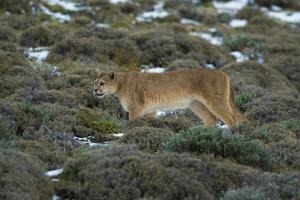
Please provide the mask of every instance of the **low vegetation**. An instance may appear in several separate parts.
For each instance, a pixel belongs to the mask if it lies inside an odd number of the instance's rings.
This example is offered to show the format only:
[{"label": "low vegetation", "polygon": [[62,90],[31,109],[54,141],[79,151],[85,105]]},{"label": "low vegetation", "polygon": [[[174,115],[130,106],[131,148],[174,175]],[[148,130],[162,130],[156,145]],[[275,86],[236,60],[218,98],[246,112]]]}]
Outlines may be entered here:
[{"label": "low vegetation", "polygon": [[[299,77],[300,35],[299,26],[269,17],[260,6],[273,10],[278,6],[289,13],[300,9],[297,0],[256,0],[255,5],[249,4],[235,13],[223,13],[214,8],[211,0],[194,1],[164,0],[164,5],[157,0],[146,1],[134,0],[124,3],[111,4],[109,0],[101,1],[75,1],[77,11],[70,11],[62,5],[54,5],[45,0],[0,0],[0,199],[51,199],[54,193],[64,199],[182,199],[262,199],[300,199],[300,111],[300,81]],[[92,84],[99,71],[106,70],[124,71],[133,70],[139,71],[151,67],[164,67],[167,71],[191,68],[215,68],[223,71],[230,76],[234,90],[236,104],[247,119],[247,122],[230,130],[211,129],[203,128],[201,120],[188,109],[167,112],[154,118],[149,116],[129,121],[127,114],[116,97],[109,96],[99,99],[92,94]],[[49,52],[34,52],[46,56],[43,62],[28,58],[28,49],[43,46],[49,48]],[[137,17],[156,9],[169,16],[137,21]],[[44,174],[47,170],[63,168],[64,172],[53,181]],[[234,19],[245,19],[248,23],[243,27],[232,28],[229,23]],[[234,50],[249,58],[243,62],[236,62],[231,54]],[[223,38],[223,43],[219,46],[211,43],[210,38]],[[45,13],[45,8],[55,13],[55,17]],[[88,139],[94,146],[83,144]],[[67,21],[55,19],[63,15]],[[68,1],[69,6],[73,1]]]}]

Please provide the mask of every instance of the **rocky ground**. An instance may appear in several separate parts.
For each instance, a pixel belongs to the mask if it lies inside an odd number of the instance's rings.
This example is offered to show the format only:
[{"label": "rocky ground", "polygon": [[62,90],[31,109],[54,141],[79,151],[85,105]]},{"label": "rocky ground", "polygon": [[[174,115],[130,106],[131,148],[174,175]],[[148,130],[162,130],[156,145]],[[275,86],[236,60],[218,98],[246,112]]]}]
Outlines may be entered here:
[{"label": "rocky ground", "polygon": [[[280,199],[300,199],[300,6],[299,0],[235,0],[231,1],[195,0],[148,0],[81,0],[68,1],[48,0],[1,0],[0,6],[0,199],[18,200],[23,199],[173,199],[247,199],[251,200]],[[157,66],[162,71],[202,67],[223,70],[231,77],[234,85],[236,102],[249,121],[240,127],[224,133],[223,129],[204,129],[199,119],[189,110],[174,111],[163,113],[156,118],[145,118],[129,122],[128,118],[117,99],[111,96],[99,100],[92,95],[91,87],[99,69],[104,70],[111,69],[120,71],[137,70],[156,71]]]}]

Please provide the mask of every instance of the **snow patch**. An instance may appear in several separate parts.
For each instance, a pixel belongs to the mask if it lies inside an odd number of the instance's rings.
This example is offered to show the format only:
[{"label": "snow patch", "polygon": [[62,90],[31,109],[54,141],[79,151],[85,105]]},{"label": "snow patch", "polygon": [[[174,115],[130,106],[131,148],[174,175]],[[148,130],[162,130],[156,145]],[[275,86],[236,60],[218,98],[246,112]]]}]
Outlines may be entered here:
[{"label": "snow patch", "polygon": [[161,73],[165,72],[166,69],[161,67],[158,67],[150,68],[147,66],[142,66],[144,69],[141,70],[141,72],[152,73]]},{"label": "snow patch", "polygon": [[136,17],[136,21],[139,22],[150,22],[154,19],[159,18],[163,18],[169,15],[169,13],[163,9],[164,5],[164,2],[159,2],[155,5],[154,6],[152,11],[147,11],[142,13]]},{"label": "snow patch", "polygon": [[260,9],[267,14],[266,15],[272,18],[280,20],[285,22],[297,24],[300,24],[300,12],[298,11],[285,11],[281,9],[282,8],[276,6],[272,6],[271,10],[264,8]]},{"label": "snow patch", "polygon": [[110,0],[109,2],[112,4],[125,3],[129,1],[127,0]]},{"label": "snow patch", "polygon": [[248,4],[249,0],[233,0],[225,2],[221,2],[221,1],[214,0],[213,2],[213,6],[217,9],[219,13],[227,13],[233,15],[235,15],[238,11],[242,9]]},{"label": "snow patch", "polygon": [[61,200],[61,198],[59,196],[55,195],[52,197],[52,200]]},{"label": "snow patch", "polygon": [[50,16],[54,19],[57,20],[62,23],[65,22],[71,21],[71,19],[70,15],[59,13],[55,13],[51,11],[46,7],[42,5],[41,4],[41,8],[42,12]]},{"label": "snow patch", "polygon": [[124,136],[124,133],[115,133],[117,134],[112,134],[112,136],[117,137],[119,138]]},{"label": "snow patch", "polygon": [[45,175],[49,177],[54,177],[60,175],[63,171],[62,167],[61,169],[52,170],[45,172]]},{"label": "snow patch", "polygon": [[199,25],[200,23],[194,20],[189,19],[185,18],[182,18],[180,21],[181,24],[188,25]]},{"label": "snow patch", "polygon": [[32,59],[37,61],[39,62],[44,61],[47,57],[49,53],[49,47],[38,47],[34,48],[25,48],[24,51],[25,55],[28,56],[28,57],[31,61]]},{"label": "snow patch", "polygon": [[77,136],[73,137],[73,139],[74,139],[81,144],[86,144],[90,146],[91,147],[101,146],[103,147],[108,145],[112,142],[109,141],[101,143],[97,143],[90,141],[94,138],[90,136],[86,137],[75,137]]},{"label": "snow patch", "polygon": [[215,69],[215,65],[213,64],[204,64],[205,67],[211,69]]},{"label": "snow patch", "polygon": [[238,51],[234,51],[230,53],[231,55],[235,57],[237,63],[238,62],[243,62],[249,60],[249,56],[245,55]]},{"label": "snow patch", "polygon": [[217,46],[221,46],[223,43],[223,38],[218,36],[213,36],[212,33],[208,33],[196,32],[190,32],[190,35],[202,38],[202,39],[206,40],[212,44]]},{"label": "snow patch", "polygon": [[95,26],[99,28],[108,28],[111,26],[109,24],[101,23],[96,23]]},{"label": "snow patch", "polygon": [[219,123],[216,123],[217,128],[222,129],[229,129],[228,125]]},{"label": "snow patch", "polygon": [[55,5],[62,7],[64,10],[73,11],[80,11],[86,9],[86,8],[77,3],[69,1],[59,0],[44,0],[44,2],[46,2],[50,5],[54,6]]},{"label": "snow patch", "polygon": [[232,19],[229,24],[230,27],[234,28],[243,27],[247,25],[247,20],[241,19]]}]

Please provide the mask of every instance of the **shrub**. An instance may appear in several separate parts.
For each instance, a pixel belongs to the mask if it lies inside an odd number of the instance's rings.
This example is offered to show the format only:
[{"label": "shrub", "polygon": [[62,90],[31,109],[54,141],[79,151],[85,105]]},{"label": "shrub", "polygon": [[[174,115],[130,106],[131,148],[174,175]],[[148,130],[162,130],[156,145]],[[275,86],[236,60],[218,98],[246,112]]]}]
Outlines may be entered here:
[{"label": "shrub", "polygon": [[168,68],[169,70],[173,70],[195,68],[200,67],[200,66],[197,61],[188,59],[177,59],[173,61],[169,64]]},{"label": "shrub", "polygon": [[31,11],[29,0],[25,0],[21,3],[17,0],[4,0],[0,2],[0,10],[2,10],[14,13],[21,14],[22,14],[22,12],[30,13]]},{"label": "shrub", "polygon": [[274,123],[270,123],[264,124],[264,125],[257,128],[254,132],[255,137],[259,139],[264,140],[264,142],[269,143],[278,142],[285,139],[299,138],[300,130],[300,125],[299,127],[300,122],[299,119],[293,118],[287,120],[281,121]]},{"label": "shrub", "polygon": [[296,0],[270,0],[272,1],[268,0],[256,0],[256,3],[261,6],[265,6],[270,7],[274,5],[279,6],[285,8],[296,9],[300,9],[300,6],[298,1]]},{"label": "shrub", "polygon": [[79,16],[75,17],[75,22],[74,20],[75,24],[84,25],[90,24],[92,22],[90,18],[84,15]]},{"label": "shrub", "polygon": [[225,158],[230,157],[237,160],[239,163],[261,168],[265,170],[271,170],[274,166],[274,161],[271,155],[264,146],[257,141],[250,139],[238,134],[228,135],[223,135],[222,130],[216,129],[207,129],[199,127],[184,131],[170,139],[166,144],[166,149],[178,152],[185,152],[208,153],[212,153],[217,156],[219,155]]},{"label": "shrub", "polygon": [[245,186],[245,187],[240,188],[227,191],[221,199],[222,200],[265,200],[270,198],[273,199],[279,199],[278,191],[275,191],[278,193],[273,194],[272,197],[267,196],[267,194],[259,188],[253,188]]},{"label": "shrub", "polygon": [[136,127],[144,126],[148,126],[156,128],[159,128],[168,129],[174,132],[178,132],[182,130],[185,130],[195,125],[193,122],[188,119],[183,117],[174,119],[175,118],[163,118],[165,119],[146,117],[142,117],[144,118],[129,121],[126,128],[129,130]]},{"label": "shrub", "polygon": [[103,114],[102,117],[98,114],[97,113],[87,109],[81,109],[78,114],[77,116],[81,123],[85,126],[93,130],[97,141],[102,141],[106,139],[108,134],[118,133],[116,132],[120,131],[120,127],[116,122],[103,118]]},{"label": "shrub", "polygon": [[0,141],[3,140],[8,140],[10,137],[9,131],[4,121],[0,115]]},{"label": "shrub", "polygon": [[163,145],[173,133],[170,131],[165,129],[157,128],[153,128],[144,126],[140,127],[137,127],[125,132],[124,135],[118,142],[128,144],[132,144],[137,145],[138,149],[148,152],[152,153],[157,152],[161,152],[163,149]]},{"label": "shrub", "polygon": [[240,19],[243,19],[250,20],[256,17],[264,16],[263,12],[256,8],[250,7],[251,6],[247,6],[245,7],[237,13],[236,17]]},{"label": "shrub", "polygon": [[234,88],[240,88],[243,82],[242,90],[247,90],[251,91],[255,94],[256,98],[260,96],[266,96],[270,94],[279,95],[290,96],[288,95],[295,96],[298,92],[293,84],[281,73],[277,71],[266,65],[259,64],[253,61],[245,61],[247,62],[238,63],[227,66],[221,69],[226,72],[230,77],[232,81]]},{"label": "shrub", "polygon": [[266,174],[250,169],[245,172],[241,166],[233,164],[229,165],[223,162],[213,162],[194,158],[190,156],[170,153],[152,154],[145,153],[128,146],[115,146],[101,150],[89,151],[84,153],[67,163],[61,176],[57,192],[61,196],[65,198],[84,199],[96,199],[100,196],[104,199],[208,199],[218,199],[222,193],[230,188],[234,188],[241,184],[257,184],[266,179]]},{"label": "shrub", "polygon": [[23,101],[25,102],[19,102],[15,101],[11,102],[4,101],[0,103],[0,110],[3,115],[7,118],[9,126],[9,130],[13,133],[17,134],[18,135],[23,135],[24,132],[38,130],[42,124],[46,123],[48,120],[48,113],[43,108],[43,107],[35,105],[29,102]]},{"label": "shrub", "polygon": [[63,164],[67,158],[65,154],[65,152],[63,152],[54,144],[44,142],[20,140],[16,142],[15,147],[22,152],[33,156],[37,158],[42,162],[46,169],[53,169],[58,168],[58,167],[63,165]]},{"label": "shrub", "polygon": [[247,105],[248,108],[246,112],[247,119],[254,121],[259,124],[260,123],[265,123],[276,122],[289,119],[292,118],[299,118],[300,116],[299,112],[300,106],[300,104],[299,99],[295,98],[292,96],[283,96],[266,94],[266,95],[260,98],[257,98],[252,102]]},{"label": "shrub", "polygon": [[109,63],[112,61],[121,67],[128,68],[136,68],[139,64],[140,51],[137,46],[134,42],[124,37],[122,32],[107,31],[99,29],[101,30],[79,31],[72,37],[63,40],[55,45],[51,50],[47,60],[51,62],[60,62],[69,59],[73,61],[77,61],[84,60],[88,63],[98,62],[103,63]]},{"label": "shrub", "polygon": [[[6,70],[9,66],[17,65],[24,66],[28,66],[28,64],[26,60],[25,61],[25,57],[18,53],[14,52],[10,52],[4,51],[1,49],[0,50],[0,72],[2,72]],[[7,50],[6,48],[5,50]]]},{"label": "shrub", "polygon": [[[31,47],[46,46],[50,46],[54,44],[57,41],[61,40],[63,36],[61,35],[63,35],[61,31],[58,31],[59,30],[58,27],[51,27],[41,26],[37,26],[35,27],[31,27],[24,32],[22,34],[20,38],[20,43],[22,46]],[[55,33],[55,31],[53,31],[49,28],[55,28],[58,33]]]},{"label": "shrub", "polygon": [[227,38],[225,38],[224,43],[230,50],[235,51],[242,51],[246,48],[250,48],[256,51],[257,52],[261,52],[265,50],[266,46],[264,38],[259,37],[252,34],[244,33],[239,33]]},{"label": "shrub", "polygon": [[197,61],[198,64],[203,65],[207,63],[212,63],[219,67],[224,64],[230,60],[227,55],[218,48],[212,45],[208,42],[202,39],[188,35],[185,31],[178,31],[166,28],[158,32],[157,31],[149,30],[149,31],[133,35],[132,37],[136,42],[140,49],[144,52],[141,56],[141,63],[147,65],[151,64],[155,66],[163,66],[167,65],[176,59],[189,59]]},{"label": "shrub", "polygon": [[13,32],[14,31],[6,27],[1,27],[0,30],[0,41],[15,42],[17,42],[17,37],[15,33]]},{"label": "shrub", "polygon": [[249,103],[252,102],[255,97],[255,95],[252,91],[246,90],[241,90],[235,97],[235,101],[237,106],[238,106],[241,111],[245,111],[246,109],[245,105]]},{"label": "shrub", "polygon": [[40,199],[50,199],[53,195],[53,190],[51,186],[51,182],[43,174],[43,169],[39,165],[40,163],[32,157],[26,154],[17,151],[9,150],[0,150],[0,180],[1,184],[0,191],[0,199],[8,199],[12,200],[25,199],[39,200]]}]

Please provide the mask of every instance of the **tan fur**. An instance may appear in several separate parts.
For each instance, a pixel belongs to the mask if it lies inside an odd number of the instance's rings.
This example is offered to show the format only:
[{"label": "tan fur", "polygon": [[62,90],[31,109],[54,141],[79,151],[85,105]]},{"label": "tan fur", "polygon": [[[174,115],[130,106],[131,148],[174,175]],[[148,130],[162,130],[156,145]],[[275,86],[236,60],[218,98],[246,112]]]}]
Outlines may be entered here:
[{"label": "tan fur", "polygon": [[160,74],[135,72],[113,73],[101,73],[94,83],[94,93],[101,97],[107,94],[113,94],[118,97],[124,109],[129,112],[129,120],[160,110],[179,109],[188,107],[202,119],[207,127],[215,126],[217,118],[221,119],[225,123],[230,127],[236,126],[245,120],[236,106],[234,100],[233,92],[230,79],[224,72],[218,70],[198,69],[193,69],[189,70],[171,71]]}]

